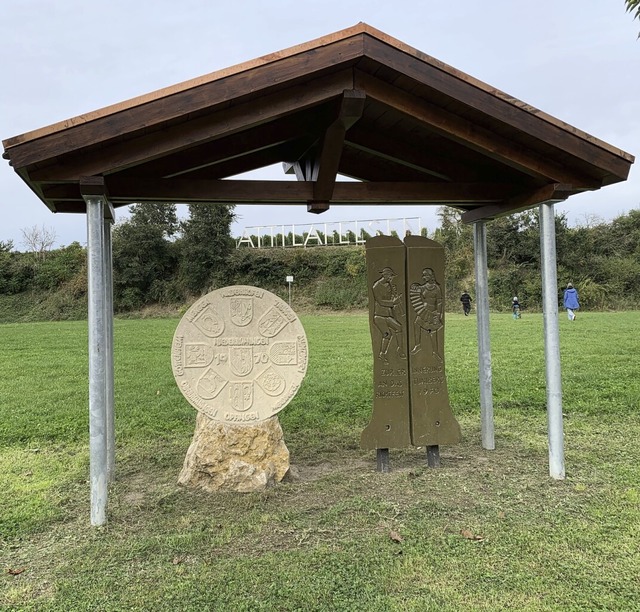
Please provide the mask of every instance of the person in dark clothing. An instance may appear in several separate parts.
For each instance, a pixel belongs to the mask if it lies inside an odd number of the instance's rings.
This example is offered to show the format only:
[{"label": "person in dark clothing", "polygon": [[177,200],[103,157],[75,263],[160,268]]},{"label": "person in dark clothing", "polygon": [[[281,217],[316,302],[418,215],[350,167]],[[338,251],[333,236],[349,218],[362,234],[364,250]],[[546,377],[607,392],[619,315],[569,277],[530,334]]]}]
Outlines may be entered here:
[{"label": "person in dark clothing", "polygon": [[575,311],[580,308],[578,297],[578,293],[571,283],[568,283],[566,289],[564,293],[563,304],[567,311],[569,321],[574,321],[576,317]]},{"label": "person in dark clothing", "polygon": [[514,296],[512,300],[512,306],[513,318],[515,319],[519,319],[521,315],[520,314],[520,304],[517,296]]},{"label": "person in dark clothing", "polygon": [[462,303],[464,315],[467,316],[469,315],[471,308],[471,302],[472,300],[468,292],[465,290],[462,294],[460,298],[461,303]]}]

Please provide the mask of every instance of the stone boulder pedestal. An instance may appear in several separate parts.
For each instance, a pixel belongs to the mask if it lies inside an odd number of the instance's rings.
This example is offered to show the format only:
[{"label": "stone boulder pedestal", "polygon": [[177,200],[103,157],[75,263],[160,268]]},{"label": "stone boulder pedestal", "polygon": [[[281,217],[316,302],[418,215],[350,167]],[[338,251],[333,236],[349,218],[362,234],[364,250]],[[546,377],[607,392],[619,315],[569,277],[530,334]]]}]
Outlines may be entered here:
[{"label": "stone boulder pedestal", "polygon": [[284,442],[283,433],[277,415],[252,425],[233,425],[214,421],[202,412],[198,412],[194,435],[178,479],[178,484],[192,488],[197,488],[210,492],[225,491],[248,492],[261,491],[281,481],[289,470],[289,452]]}]

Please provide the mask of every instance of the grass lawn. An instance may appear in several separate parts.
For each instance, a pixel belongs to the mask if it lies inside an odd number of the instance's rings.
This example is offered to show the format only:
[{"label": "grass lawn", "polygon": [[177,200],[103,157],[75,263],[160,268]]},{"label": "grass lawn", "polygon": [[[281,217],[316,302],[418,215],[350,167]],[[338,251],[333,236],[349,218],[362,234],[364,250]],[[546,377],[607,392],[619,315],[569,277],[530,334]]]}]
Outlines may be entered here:
[{"label": "grass lawn", "polygon": [[180,488],[175,483],[193,432],[196,413],[177,390],[170,368],[170,344],[178,320],[119,320],[115,323],[117,479],[110,489],[108,526],[96,529],[89,526],[87,322],[0,324],[0,610],[369,610],[640,610],[640,409],[640,360],[638,356],[639,313],[581,313],[573,324],[560,316],[567,480],[555,481],[548,476],[542,315],[525,313],[518,322],[506,314],[491,315],[496,451],[481,450],[475,318],[447,315],[446,361],[451,404],[464,432],[461,444],[441,448],[441,469],[428,470],[423,449],[391,450],[391,474],[376,473],[374,453],[359,450],[359,435],[369,418],[372,398],[371,351],[366,315],[322,315],[302,317],[310,347],[309,370],[299,394],[279,416],[297,477],[261,494],[206,494]]}]

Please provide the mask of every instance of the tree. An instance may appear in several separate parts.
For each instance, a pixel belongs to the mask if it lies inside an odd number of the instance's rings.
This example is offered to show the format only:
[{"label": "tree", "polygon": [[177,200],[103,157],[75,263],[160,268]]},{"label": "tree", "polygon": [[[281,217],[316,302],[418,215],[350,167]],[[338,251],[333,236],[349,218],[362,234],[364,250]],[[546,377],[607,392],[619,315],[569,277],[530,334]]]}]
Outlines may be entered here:
[{"label": "tree", "polygon": [[180,242],[181,276],[188,290],[197,293],[201,292],[220,282],[224,282],[226,275],[226,265],[228,256],[234,246],[234,242],[230,234],[231,224],[235,216],[234,210],[235,206],[226,204],[203,204],[189,204],[189,218],[181,224],[182,232],[182,238]]},{"label": "tree", "polygon": [[136,225],[141,226],[154,226],[160,228],[166,237],[170,237],[176,234],[179,229],[179,224],[176,211],[176,205],[172,203],[154,202],[147,202],[131,205],[131,222]]},{"label": "tree", "polygon": [[[634,19],[640,19],[640,0],[625,0],[626,7],[626,11],[631,13]],[[640,34],[638,36],[640,39]]]},{"label": "tree", "polygon": [[174,244],[165,239],[162,227],[158,225],[140,223],[140,218],[119,223],[114,228],[113,239],[114,304],[117,310],[128,310],[135,309],[147,304],[158,302],[170,302],[181,298],[172,280],[177,268],[177,260]]},{"label": "tree", "polygon": [[35,254],[37,260],[44,260],[48,251],[51,249],[56,239],[55,229],[46,228],[43,224],[41,227],[35,226],[21,230],[23,237],[23,243],[27,250]]},{"label": "tree", "polygon": [[446,298],[450,308],[454,304],[458,304],[457,300],[462,291],[471,287],[474,281],[474,273],[473,229],[471,225],[462,223],[461,212],[454,208],[445,206],[438,209],[438,215],[441,226],[434,231],[434,239],[444,246],[445,252],[446,265],[445,280]]}]

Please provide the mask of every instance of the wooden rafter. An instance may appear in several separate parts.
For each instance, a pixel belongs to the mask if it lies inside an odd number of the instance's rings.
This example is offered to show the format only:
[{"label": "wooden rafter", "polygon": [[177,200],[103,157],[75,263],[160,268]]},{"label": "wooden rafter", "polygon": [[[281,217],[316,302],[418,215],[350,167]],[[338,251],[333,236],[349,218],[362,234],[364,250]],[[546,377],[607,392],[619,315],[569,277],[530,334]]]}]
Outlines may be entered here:
[{"label": "wooden rafter", "polygon": [[413,169],[428,175],[448,181],[455,180],[461,180],[468,182],[479,178],[478,173],[470,169],[462,169],[450,160],[423,150],[418,150],[414,145],[400,142],[396,139],[370,128],[365,129],[355,125],[350,131],[346,140],[347,146]]},{"label": "wooden rafter", "polygon": [[539,155],[527,150],[513,142],[408,93],[399,91],[384,82],[365,74],[357,73],[355,80],[357,87],[364,89],[368,96],[408,116],[423,122],[433,131],[502,163],[541,180],[552,178],[560,182],[569,183],[586,187],[594,187],[594,181],[589,177],[578,174],[551,162]]},{"label": "wooden rafter", "polygon": [[[524,132],[534,132],[540,141],[578,156],[585,156],[591,159],[599,166],[615,174],[621,171],[633,157],[619,150],[574,127],[547,115],[539,110],[442,63],[433,60],[425,62],[418,56],[400,52],[396,47],[386,44],[375,37],[367,37],[364,42],[366,56],[399,73],[435,89],[455,100],[462,100],[499,122]],[[616,155],[611,155],[611,151],[616,151]]]},{"label": "wooden rafter", "polygon": [[273,147],[304,138],[308,138],[314,141],[319,138],[322,128],[318,118],[322,111],[312,113],[298,113],[234,134],[157,159],[134,167],[121,173],[124,176],[131,175],[139,177],[156,177],[169,178],[195,172]]},{"label": "wooden rafter", "polygon": [[154,132],[106,146],[91,153],[85,152],[56,166],[34,171],[32,175],[33,180],[77,180],[79,176],[107,174],[126,169],[143,163],[246,130],[250,126],[259,126],[313,106],[321,104],[342,94],[344,89],[351,88],[352,80],[350,71],[318,79],[312,88],[299,86],[290,91],[276,93],[265,97],[259,105],[247,102],[185,123],[178,124],[160,132]]}]

